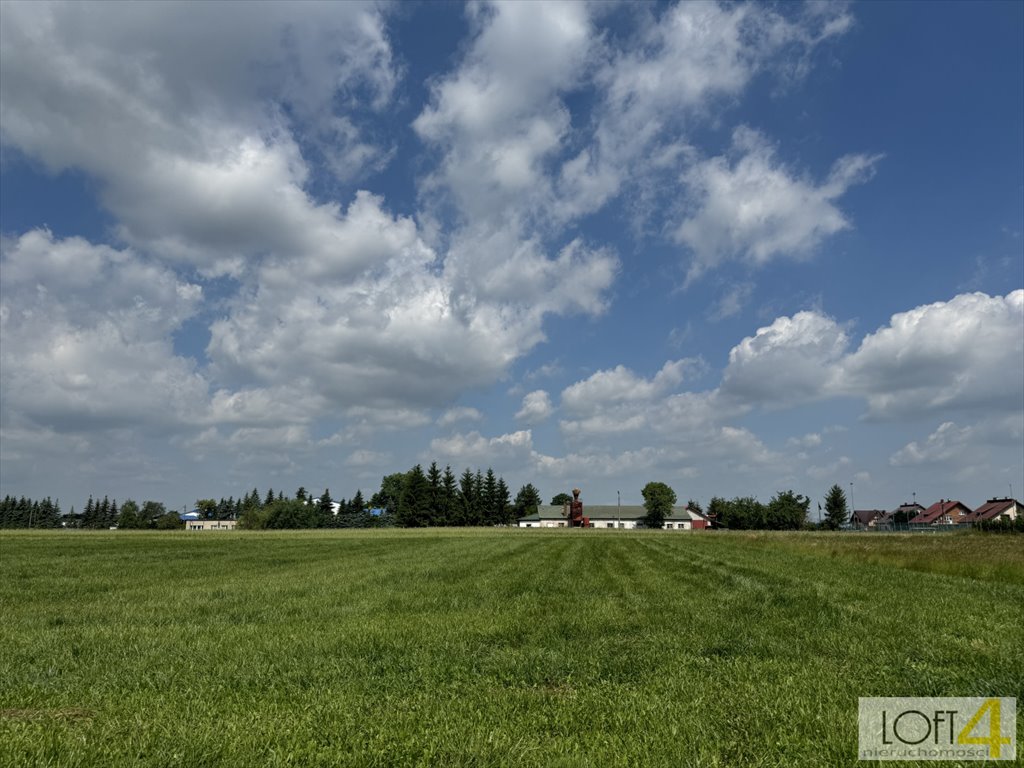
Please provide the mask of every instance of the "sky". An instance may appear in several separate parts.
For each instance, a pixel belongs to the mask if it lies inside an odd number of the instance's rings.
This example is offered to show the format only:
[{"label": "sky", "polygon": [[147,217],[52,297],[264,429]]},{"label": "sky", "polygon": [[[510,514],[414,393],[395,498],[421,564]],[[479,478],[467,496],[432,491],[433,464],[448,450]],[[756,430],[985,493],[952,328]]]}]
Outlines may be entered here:
[{"label": "sky", "polygon": [[515,490],[531,481],[546,498],[579,486],[584,502],[636,504],[647,481],[665,481],[683,501],[795,491],[818,501],[837,483],[858,509],[957,498],[972,507],[1024,487],[1024,3],[758,3],[51,3],[6,1],[0,14],[0,495],[52,496],[80,510],[89,495],[160,500],[174,509],[259,488],[370,495],[385,475],[418,464],[493,469]]}]

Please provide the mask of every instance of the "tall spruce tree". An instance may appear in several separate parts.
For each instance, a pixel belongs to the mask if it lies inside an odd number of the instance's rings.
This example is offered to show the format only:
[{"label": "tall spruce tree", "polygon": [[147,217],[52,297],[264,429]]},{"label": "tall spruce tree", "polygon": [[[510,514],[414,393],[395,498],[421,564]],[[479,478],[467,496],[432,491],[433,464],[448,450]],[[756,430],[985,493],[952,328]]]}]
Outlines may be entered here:
[{"label": "tall spruce tree", "polygon": [[450,465],[446,465],[441,481],[442,488],[441,492],[439,512],[439,516],[441,520],[440,524],[448,526],[455,524],[452,519],[455,514],[458,492],[458,488],[456,479],[451,469]]},{"label": "tall spruce tree", "polygon": [[496,503],[497,507],[497,515],[499,524],[507,525],[513,522],[513,512],[509,488],[503,478],[499,477],[497,481]]},{"label": "tall spruce tree", "polygon": [[435,461],[433,461],[430,466],[426,475],[429,486],[429,504],[428,525],[435,526],[445,525],[441,512],[442,504],[442,474]]},{"label": "tall spruce tree", "polygon": [[319,499],[317,510],[319,517],[320,524],[314,527],[328,527],[334,516],[333,500],[328,489],[325,490]]},{"label": "tall spruce tree", "polygon": [[480,525],[484,524],[484,507],[485,503],[484,494],[484,474],[478,467],[474,475],[474,494],[473,498],[474,502],[471,515],[472,519],[472,525]]},{"label": "tall spruce tree", "polygon": [[460,477],[459,486],[456,520],[455,524],[465,526],[474,524],[473,517],[476,504],[476,498],[474,476],[471,470],[467,467]]},{"label": "tall spruce tree", "polygon": [[530,483],[527,483],[519,489],[514,502],[514,510],[516,518],[520,518],[537,513],[539,507],[542,501],[539,490]]},{"label": "tall spruce tree", "polygon": [[482,492],[482,515],[484,524],[491,526],[498,524],[498,496],[497,479],[492,468],[489,467],[484,478]]},{"label": "tall spruce tree", "polygon": [[430,512],[430,486],[426,476],[423,471],[421,465],[417,464],[407,474],[407,478],[402,493],[398,517],[398,525],[405,527],[424,527],[429,524]]},{"label": "tall spruce tree", "polygon": [[826,516],[823,522],[823,526],[831,530],[837,530],[845,523],[852,512],[848,513],[846,496],[843,490],[838,484],[834,484],[829,490],[826,496],[825,501]]}]

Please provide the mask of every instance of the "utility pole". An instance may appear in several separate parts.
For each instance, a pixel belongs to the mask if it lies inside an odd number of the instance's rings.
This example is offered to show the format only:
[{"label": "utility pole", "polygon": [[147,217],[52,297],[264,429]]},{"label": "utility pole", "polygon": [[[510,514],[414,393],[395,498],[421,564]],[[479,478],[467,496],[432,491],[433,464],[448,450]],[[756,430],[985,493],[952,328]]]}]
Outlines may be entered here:
[{"label": "utility pole", "polygon": [[849,482],[850,490],[850,497],[851,515],[853,515],[856,510],[854,502],[853,482]]},{"label": "utility pole", "polygon": [[[616,525],[616,529],[618,529],[620,525],[619,520],[621,516],[621,493],[617,489],[617,506]],[[1011,494],[1012,497],[1012,491]]]}]

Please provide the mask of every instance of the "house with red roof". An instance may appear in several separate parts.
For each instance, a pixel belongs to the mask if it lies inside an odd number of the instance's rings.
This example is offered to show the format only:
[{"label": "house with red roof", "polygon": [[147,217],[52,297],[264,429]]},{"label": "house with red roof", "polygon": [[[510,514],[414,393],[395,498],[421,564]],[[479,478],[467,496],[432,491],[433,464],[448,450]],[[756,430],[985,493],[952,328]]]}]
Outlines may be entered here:
[{"label": "house with red roof", "polygon": [[926,526],[951,525],[959,523],[964,516],[971,514],[972,510],[960,501],[950,500],[940,500],[909,521],[912,526]]},{"label": "house with red roof", "polygon": [[959,522],[967,524],[1002,519],[1011,521],[1017,519],[1018,515],[1024,512],[1024,507],[1017,500],[1010,498],[993,498],[969,514],[961,518]]}]

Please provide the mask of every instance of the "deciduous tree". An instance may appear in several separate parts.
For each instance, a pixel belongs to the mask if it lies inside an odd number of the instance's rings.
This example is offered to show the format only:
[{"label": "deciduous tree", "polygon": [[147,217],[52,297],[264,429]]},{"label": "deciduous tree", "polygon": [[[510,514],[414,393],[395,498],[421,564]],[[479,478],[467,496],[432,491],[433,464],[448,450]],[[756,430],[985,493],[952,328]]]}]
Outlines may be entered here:
[{"label": "deciduous tree", "polygon": [[135,529],[147,527],[149,521],[144,521],[140,513],[139,505],[133,500],[127,499],[121,506],[117,522],[118,529]]},{"label": "deciduous tree", "polygon": [[652,481],[645,485],[641,492],[644,499],[644,506],[647,513],[644,519],[644,527],[659,529],[664,525],[665,518],[670,514],[677,498],[674,490],[663,482]]},{"label": "deciduous tree", "polygon": [[790,490],[778,492],[770,501],[767,507],[767,518],[765,527],[772,530],[798,530],[806,524],[811,499]]}]

